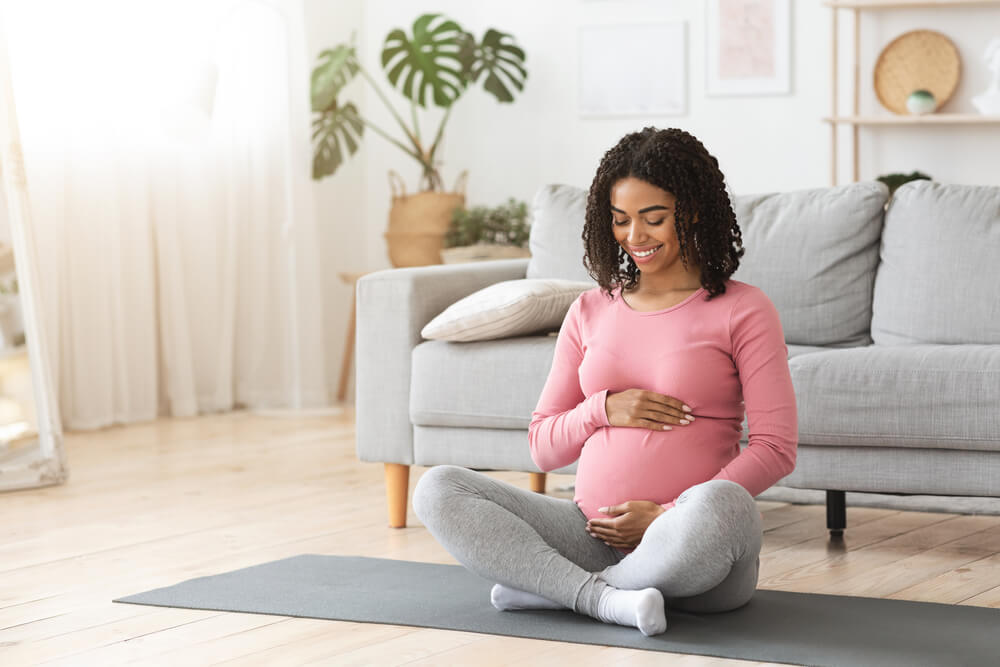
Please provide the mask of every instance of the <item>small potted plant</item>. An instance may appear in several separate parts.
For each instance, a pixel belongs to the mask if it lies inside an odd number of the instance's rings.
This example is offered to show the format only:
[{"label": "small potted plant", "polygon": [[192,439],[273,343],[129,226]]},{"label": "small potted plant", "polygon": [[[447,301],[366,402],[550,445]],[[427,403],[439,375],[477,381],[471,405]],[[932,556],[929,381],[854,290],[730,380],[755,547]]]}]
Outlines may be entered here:
[{"label": "small potted plant", "polygon": [[918,171],[914,171],[909,174],[897,173],[893,173],[880,176],[875,179],[887,185],[889,189],[889,195],[882,209],[887,210],[894,193],[901,185],[914,180],[932,180],[931,176]]},{"label": "small potted plant", "polygon": [[919,171],[915,171],[909,174],[897,173],[888,174],[877,177],[877,180],[887,185],[889,189],[889,195],[892,196],[896,189],[905,183],[915,180],[931,180],[930,176]]},{"label": "small potted plant", "polygon": [[441,255],[444,263],[455,263],[530,256],[528,245],[530,230],[527,203],[510,198],[505,203],[495,207],[479,206],[468,209],[455,209],[452,214],[451,224],[444,237]]}]

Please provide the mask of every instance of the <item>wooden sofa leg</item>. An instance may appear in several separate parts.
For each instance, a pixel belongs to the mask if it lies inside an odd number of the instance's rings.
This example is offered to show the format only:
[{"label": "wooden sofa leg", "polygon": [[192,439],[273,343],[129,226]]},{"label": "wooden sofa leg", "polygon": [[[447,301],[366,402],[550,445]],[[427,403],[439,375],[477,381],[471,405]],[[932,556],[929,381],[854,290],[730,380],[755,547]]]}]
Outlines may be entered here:
[{"label": "wooden sofa leg", "polygon": [[841,490],[826,490],[827,525],[831,537],[838,538],[842,537],[846,524],[845,492]]},{"label": "wooden sofa leg", "polygon": [[409,465],[393,463],[384,463],[389,519],[389,526],[395,528],[405,528],[407,517],[408,487],[410,469]]},{"label": "wooden sofa leg", "polygon": [[537,493],[545,494],[546,478],[546,473],[529,473],[531,490]]}]

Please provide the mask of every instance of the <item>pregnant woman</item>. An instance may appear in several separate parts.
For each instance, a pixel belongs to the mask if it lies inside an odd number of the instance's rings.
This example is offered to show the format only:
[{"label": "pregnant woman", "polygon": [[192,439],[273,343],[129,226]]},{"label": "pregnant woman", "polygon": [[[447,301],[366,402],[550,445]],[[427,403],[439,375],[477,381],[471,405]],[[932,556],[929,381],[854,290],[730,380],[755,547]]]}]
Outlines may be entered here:
[{"label": "pregnant woman", "polygon": [[[573,301],[557,336],[552,365],[529,426],[530,457],[546,473],[578,461],[573,501],[531,492],[460,466],[440,465],[426,471],[414,489],[413,510],[431,533],[464,567],[494,582],[492,604],[500,610],[565,608],[610,623],[636,627],[648,637],[667,630],[665,607],[692,612],[722,612],[742,607],[752,598],[758,579],[763,520],[752,498],[794,470],[797,444],[797,410],[777,308],[760,288],[730,278],[742,257],[741,235],[718,162],[696,138],[683,130],[647,128],[627,135],[603,157],[589,191],[584,225],[585,267],[599,284]],[[748,447],[739,450],[745,408],[749,424]]]}]

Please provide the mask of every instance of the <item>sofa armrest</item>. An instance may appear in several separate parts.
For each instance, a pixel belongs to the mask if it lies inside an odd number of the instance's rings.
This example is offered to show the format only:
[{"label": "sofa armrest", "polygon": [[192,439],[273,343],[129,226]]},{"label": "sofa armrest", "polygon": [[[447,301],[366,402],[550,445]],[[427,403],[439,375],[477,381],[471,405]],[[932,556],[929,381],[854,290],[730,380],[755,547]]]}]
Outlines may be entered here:
[{"label": "sofa armrest", "polygon": [[356,450],[359,461],[414,464],[413,429],[409,414],[412,349],[423,340],[420,333],[427,323],[455,302],[479,290],[499,282],[525,278],[529,257],[486,261],[385,269],[364,275],[356,283],[356,388],[355,396]]}]

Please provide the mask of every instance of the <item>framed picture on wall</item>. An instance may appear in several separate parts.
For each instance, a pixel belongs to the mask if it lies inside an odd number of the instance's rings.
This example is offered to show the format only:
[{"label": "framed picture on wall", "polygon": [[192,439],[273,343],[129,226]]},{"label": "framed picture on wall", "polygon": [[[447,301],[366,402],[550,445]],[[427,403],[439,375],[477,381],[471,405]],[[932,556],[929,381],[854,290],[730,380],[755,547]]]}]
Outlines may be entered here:
[{"label": "framed picture on wall", "polygon": [[687,113],[687,74],[686,21],[671,21],[646,24],[580,26],[578,44],[578,107],[580,116],[588,117],[644,115],[679,115]]},{"label": "framed picture on wall", "polygon": [[790,0],[708,0],[706,4],[706,95],[715,96],[786,94],[791,93],[790,50],[791,35],[790,31],[791,13]]}]

